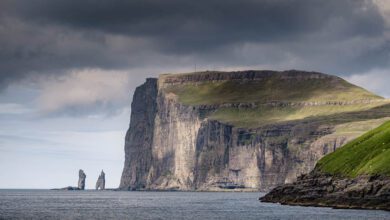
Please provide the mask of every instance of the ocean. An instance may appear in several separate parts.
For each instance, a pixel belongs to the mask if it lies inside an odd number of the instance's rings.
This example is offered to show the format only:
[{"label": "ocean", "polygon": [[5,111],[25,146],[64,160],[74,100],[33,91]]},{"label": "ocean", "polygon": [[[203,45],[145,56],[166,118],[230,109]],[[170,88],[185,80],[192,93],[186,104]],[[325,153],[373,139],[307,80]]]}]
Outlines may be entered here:
[{"label": "ocean", "polygon": [[2,189],[0,193],[0,219],[135,219],[139,220],[146,219],[227,219],[297,219],[301,220],[326,219],[349,219],[353,220],[362,219],[390,219],[390,212],[384,211],[362,210],[348,210],[311,207],[283,206],[278,204],[262,203],[258,201],[258,197],[264,194],[253,192],[161,192],[135,191],[94,191],[90,190],[82,191],[25,190],[10,190]]}]

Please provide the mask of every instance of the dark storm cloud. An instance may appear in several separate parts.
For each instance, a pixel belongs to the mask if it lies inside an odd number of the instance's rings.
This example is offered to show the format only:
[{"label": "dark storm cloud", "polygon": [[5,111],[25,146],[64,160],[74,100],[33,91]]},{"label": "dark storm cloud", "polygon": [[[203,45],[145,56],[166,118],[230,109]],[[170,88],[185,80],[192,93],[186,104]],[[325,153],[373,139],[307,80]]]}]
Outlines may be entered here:
[{"label": "dark storm cloud", "polygon": [[[140,68],[144,66],[175,65],[175,58],[188,57],[204,64],[216,63],[227,66],[273,65],[274,63],[289,62],[292,56],[300,60],[295,68],[309,68],[327,71],[338,72],[355,70],[357,65],[363,71],[372,67],[387,65],[388,50],[382,46],[389,43],[382,39],[385,29],[385,23],[377,8],[370,0],[257,0],[226,1],[140,0],[127,1],[119,0],[104,1],[54,0],[38,0],[32,1],[2,0],[0,10],[0,80],[4,83],[7,79],[17,78],[27,73],[60,73],[69,69],[91,67],[111,69]],[[369,54],[365,54],[365,39],[376,39],[383,42],[370,47]],[[350,56],[340,53],[340,48],[345,51],[362,49],[360,53]],[[363,39],[354,45],[346,41],[352,38]],[[176,65],[187,65],[192,62],[185,60],[177,61]]]},{"label": "dark storm cloud", "polygon": [[49,23],[84,30],[95,30],[104,32],[151,38],[168,43],[171,49],[182,50],[186,49],[190,50],[217,47],[228,43],[244,41],[273,41],[292,39],[321,29],[330,23],[341,24],[342,28],[333,31],[338,35],[372,35],[381,34],[383,30],[383,20],[375,7],[366,1],[352,0],[329,0],[325,1],[315,0],[261,0],[257,1],[249,0],[234,1],[230,0],[222,1],[217,0],[198,1],[168,0],[164,1],[154,0],[125,1],[121,0],[103,1],[84,1],[70,0],[64,1],[42,0],[28,2],[12,0],[5,4],[5,12],[30,21],[34,21],[43,24]]}]

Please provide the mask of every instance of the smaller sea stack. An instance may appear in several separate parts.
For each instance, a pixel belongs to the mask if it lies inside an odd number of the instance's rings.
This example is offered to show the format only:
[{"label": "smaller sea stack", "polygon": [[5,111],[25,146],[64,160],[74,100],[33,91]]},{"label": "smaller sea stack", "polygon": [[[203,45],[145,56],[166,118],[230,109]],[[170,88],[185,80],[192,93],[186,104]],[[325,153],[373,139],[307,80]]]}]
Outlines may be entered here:
[{"label": "smaller sea stack", "polygon": [[105,188],[105,174],[102,169],[100,176],[99,176],[97,181],[96,184],[96,190],[104,190]]}]

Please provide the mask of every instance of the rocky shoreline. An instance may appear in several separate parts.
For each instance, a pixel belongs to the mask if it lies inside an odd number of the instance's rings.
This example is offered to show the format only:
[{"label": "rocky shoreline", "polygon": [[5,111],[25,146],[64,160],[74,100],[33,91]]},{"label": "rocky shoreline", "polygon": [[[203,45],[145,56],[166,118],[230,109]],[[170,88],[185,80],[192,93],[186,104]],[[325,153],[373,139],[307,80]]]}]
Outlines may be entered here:
[{"label": "rocky shoreline", "polygon": [[349,178],[321,173],[321,172],[315,170],[310,173],[299,177],[296,182],[290,184],[286,184],[275,188],[259,200],[263,202],[279,203],[283,205],[315,206],[320,207],[328,207],[348,209],[378,209],[390,211],[390,177],[378,175],[369,175],[359,176],[355,178]]}]

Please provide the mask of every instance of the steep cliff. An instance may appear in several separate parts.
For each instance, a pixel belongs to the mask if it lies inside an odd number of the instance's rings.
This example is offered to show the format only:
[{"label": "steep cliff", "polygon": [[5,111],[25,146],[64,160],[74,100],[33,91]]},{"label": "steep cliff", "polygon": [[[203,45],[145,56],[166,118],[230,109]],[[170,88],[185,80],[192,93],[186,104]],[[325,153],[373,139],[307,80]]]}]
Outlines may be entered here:
[{"label": "steep cliff", "polygon": [[125,138],[125,163],[121,180],[120,187],[145,188],[147,185],[146,180],[153,160],[152,153],[152,149],[155,119],[157,111],[157,79],[147,79],[146,83],[136,89],[131,107],[132,111],[130,120],[131,122]]},{"label": "steep cliff", "polygon": [[170,74],[162,75],[157,79],[147,79],[146,83],[136,89],[132,104],[131,124],[125,140],[125,164],[120,185],[121,189],[192,190],[268,190],[280,184],[294,181],[298,175],[309,172],[321,157],[333,151],[347,142],[384,121],[390,114],[389,102],[360,88],[350,84],[340,78],[315,72],[289,71],[280,72],[272,71],[244,71],[240,72],[208,72],[184,74]]}]

